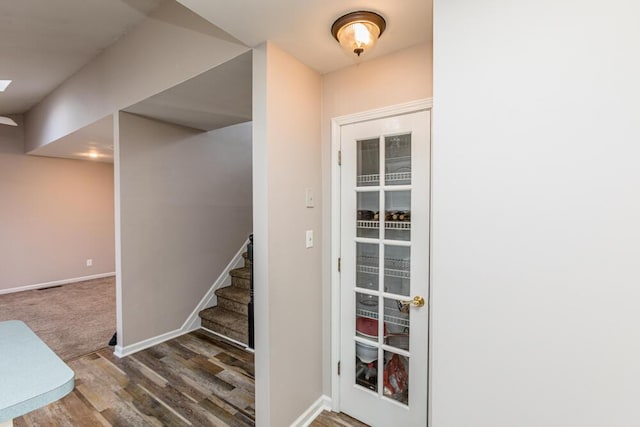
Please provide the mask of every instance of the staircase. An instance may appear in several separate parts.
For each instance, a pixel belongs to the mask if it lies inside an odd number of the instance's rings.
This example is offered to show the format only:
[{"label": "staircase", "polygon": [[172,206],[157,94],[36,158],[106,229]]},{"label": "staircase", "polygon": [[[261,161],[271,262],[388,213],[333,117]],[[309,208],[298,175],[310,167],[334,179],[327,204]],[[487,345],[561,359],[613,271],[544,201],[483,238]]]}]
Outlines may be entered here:
[{"label": "staircase", "polygon": [[238,268],[230,271],[231,281],[231,285],[216,290],[215,294],[217,297],[218,305],[201,311],[199,315],[202,327],[245,344],[248,344],[248,305],[250,301],[250,262],[246,253],[243,253],[244,267]]}]

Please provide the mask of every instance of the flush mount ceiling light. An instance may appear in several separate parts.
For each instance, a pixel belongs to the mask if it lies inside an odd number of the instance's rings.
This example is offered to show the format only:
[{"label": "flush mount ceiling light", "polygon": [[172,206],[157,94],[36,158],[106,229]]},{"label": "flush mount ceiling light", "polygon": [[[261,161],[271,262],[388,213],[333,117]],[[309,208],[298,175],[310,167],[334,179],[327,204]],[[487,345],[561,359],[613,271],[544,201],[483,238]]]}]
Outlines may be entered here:
[{"label": "flush mount ceiling light", "polygon": [[337,19],[332,25],[331,32],[334,37],[340,44],[346,50],[355,54],[359,57],[367,50],[371,48],[386,28],[386,23],[383,17],[376,13],[368,11],[357,11],[345,15]]}]

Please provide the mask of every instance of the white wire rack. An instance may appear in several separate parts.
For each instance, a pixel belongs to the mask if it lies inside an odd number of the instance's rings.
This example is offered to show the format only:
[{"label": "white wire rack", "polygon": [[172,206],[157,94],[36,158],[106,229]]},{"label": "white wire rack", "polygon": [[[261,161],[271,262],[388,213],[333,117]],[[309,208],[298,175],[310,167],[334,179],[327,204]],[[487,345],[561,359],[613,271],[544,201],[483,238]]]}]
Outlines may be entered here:
[{"label": "white wire rack", "polygon": [[[410,322],[408,318],[401,317],[384,314],[384,320],[385,322],[404,327],[410,327]],[[356,309],[356,316],[360,317],[364,317],[374,319],[378,319],[378,312],[362,309]]]},{"label": "white wire rack", "polygon": [[[385,276],[406,279],[410,279],[410,272],[407,270],[394,269],[390,268],[385,268],[384,271]],[[374,274],[379,274],[379,269],[380,268],[366,265],[357,265],[357,272],[361,273]]]},{"label": "white wire rack", "polygon": [[[385,183],[389,184],[390,183],[404,181],[410,181],[412,177],[411,171],[405,172],[385,173]],[[380,181],[380,174],[369,174],[365,175],[357,175],[357,185],[377,185]]]},{"label": "white wire rack", "polygon": [[395,173],[389,173],[385,174],[385,181],[386,183],[399,181],[406,181],[411,180],[411,172],[397,172]]},{"label": "white wire rack", "polygon": [[[411,222],[407,221],[385,221],[385,229],[402,230],[411,230]],[[379,221],[363,220],[357,220],[357,227],[363,229],[378,229],[380,226]]]}]

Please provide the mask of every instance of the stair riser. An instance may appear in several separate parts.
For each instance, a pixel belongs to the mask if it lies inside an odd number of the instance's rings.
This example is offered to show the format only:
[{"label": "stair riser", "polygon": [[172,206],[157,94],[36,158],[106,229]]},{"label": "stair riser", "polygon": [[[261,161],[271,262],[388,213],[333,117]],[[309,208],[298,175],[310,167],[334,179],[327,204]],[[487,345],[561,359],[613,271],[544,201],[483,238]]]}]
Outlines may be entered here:
[{"label": "stair riser", "polygon": [[248,316],[248,308],[247,304],[243,304],[223,297],[218,296],[217,301],[218,299],[218,306],[231,311]]},{"label": "stair riser", "polygon": [[230,329],[211,321],[202,318],[202,327],[210,330],[243,343],[248,344],[248,331],[240,332]]},{"label": "stair riser", "polygon": [[250,289],[250,280],[238,277],[233,277],[232,275],[232,286],[236,286],[241,288],[244,289]]},{"label": "stair riser", "polygon": [[250,268],[251,264],[251,261],[249,259],[245,257],[244,260],[244,267],[246,268]]}]

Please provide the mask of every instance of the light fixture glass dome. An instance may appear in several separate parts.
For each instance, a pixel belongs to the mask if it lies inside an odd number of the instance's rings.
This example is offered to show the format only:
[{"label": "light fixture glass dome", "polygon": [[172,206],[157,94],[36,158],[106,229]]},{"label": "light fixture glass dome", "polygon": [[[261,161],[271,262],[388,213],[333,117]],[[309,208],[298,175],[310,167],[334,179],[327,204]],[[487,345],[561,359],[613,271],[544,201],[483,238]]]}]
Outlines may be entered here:
[{"label": "light fixture glass dome", "polygon": [[383,32],[386,26],[385,20],[379,15],[373,12],[363,11],[358,11],[343,16],[334,22],[331,32],[344,49],[359,56],[374,46],[380,36]]}]

